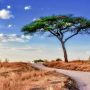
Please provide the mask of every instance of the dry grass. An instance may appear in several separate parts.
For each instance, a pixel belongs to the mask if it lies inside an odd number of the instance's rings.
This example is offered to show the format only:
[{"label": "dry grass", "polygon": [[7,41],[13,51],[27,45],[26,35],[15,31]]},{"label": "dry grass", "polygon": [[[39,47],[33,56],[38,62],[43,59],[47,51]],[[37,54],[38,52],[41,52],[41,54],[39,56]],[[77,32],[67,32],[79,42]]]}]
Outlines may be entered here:
[{"label": "dry grass", "polygon": [[79,90],[76,87],[76,83],[71,79],[69,77],[62,74],[59,74],[55,72],[45,71],[39,70],[33,67],[32,66],[30,63],[14,62],[15,63],[2,62],[4,63],[0,63],[0,90],[66,90],[66,88],[69,89],[67,88],[71,88],[71,90]]},{"label": "dry grass", "polygon": [[81,71],[86,71],[90,72],[90,61],[86,60],[88,61],[78,60],[74,60],[76,61],[71,61],[68,63],[66,63],[62,61],[55,61],[45,62],[44,65],[50,67],[62,69],[72,70]]}]

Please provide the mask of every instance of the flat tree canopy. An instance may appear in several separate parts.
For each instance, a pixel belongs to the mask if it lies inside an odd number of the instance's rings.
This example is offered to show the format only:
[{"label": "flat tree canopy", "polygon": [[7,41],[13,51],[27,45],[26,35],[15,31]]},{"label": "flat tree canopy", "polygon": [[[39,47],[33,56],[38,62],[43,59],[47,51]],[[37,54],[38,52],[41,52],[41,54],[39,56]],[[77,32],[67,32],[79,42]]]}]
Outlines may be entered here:
[{"label": "flat tree canopy", "polygon": [[[63,49],[65,61],[68,62],[67,54],[65,46],[65,43],[71,38],[79,34],[90,34],[90,20],[87,19],[83,17],[75,17],[71,15],[60,15],[56,16],[52,16],[42,17],[34,21],[27,25],[22,28],[22,32],[24,32],[24,34],[32,34],[36,32],[51,32],[49,33],[56,37],[58,38],[58,39],[61,43]],[[69,36],[68,37],[64,36],[68,33],[69,33]]]}]

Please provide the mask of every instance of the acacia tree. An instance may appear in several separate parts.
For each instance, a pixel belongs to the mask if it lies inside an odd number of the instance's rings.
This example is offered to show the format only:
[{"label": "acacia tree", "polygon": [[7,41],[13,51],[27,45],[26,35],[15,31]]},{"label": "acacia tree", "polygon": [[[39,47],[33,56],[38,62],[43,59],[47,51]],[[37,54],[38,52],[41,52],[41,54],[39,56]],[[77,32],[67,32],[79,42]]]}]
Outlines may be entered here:
[{"label": "acacia tree", "polygon": [[57,15],[59,16],[54,16],[42,17],[34,21],[27,25],[22,28],[22,32],[24,32],[24,34],[32,34],[36,32],[50,32],[50,35],[52,35],[56,37],[61,43],[64,55],[65,62],[68,62],[67,49],[66,51],[65,43],[70,39],[75,36],[79,34],[90,34],[90,29],[89,31],[90,25],[90,20],[88,20],[83,17],[76,17],[68,15]]}]

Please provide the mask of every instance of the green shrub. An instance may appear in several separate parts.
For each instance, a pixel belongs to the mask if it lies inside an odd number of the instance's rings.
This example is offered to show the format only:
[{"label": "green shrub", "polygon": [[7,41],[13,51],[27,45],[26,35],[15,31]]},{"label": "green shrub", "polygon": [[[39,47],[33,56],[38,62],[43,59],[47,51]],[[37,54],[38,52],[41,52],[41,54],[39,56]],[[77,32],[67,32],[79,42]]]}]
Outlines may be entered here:
[{"label": "green shrub", "polygon": [[34,60],[34,63],[45,62],[41,59],[37,60]]},{"label": "green shrub", "polygon": [[62,59],[58,58],[57,57],[56,61],[62,61]]}]

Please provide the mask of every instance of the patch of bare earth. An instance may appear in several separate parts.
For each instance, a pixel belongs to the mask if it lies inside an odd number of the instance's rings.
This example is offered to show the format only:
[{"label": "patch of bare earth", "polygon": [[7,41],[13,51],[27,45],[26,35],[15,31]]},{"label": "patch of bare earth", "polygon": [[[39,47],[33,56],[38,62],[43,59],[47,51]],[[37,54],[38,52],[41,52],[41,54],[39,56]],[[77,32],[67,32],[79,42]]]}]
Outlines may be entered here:
[{"label": "patch of bare earth", "polygon": [[90,72],[90,61],[87,61],[78,60],[74,61],[71,61],[67,63],[66,63],[62,61],[56,61],[44,62],[44,65],[50,67],[61,69],[73,70],[80,71],[86,71]]},{"label": "patch of bare earth", "polygon": [[45,71],[39,70],[33,67],[32,66],[30,63],[24,63],[20,62],[14,63],[7,63],[3,62],[5,63],[0,63],[0,90],[78,90],[77,87],[76,83],[72,79],[65,75],[56,73],[55,71],[51,72],[49,71]]}]

